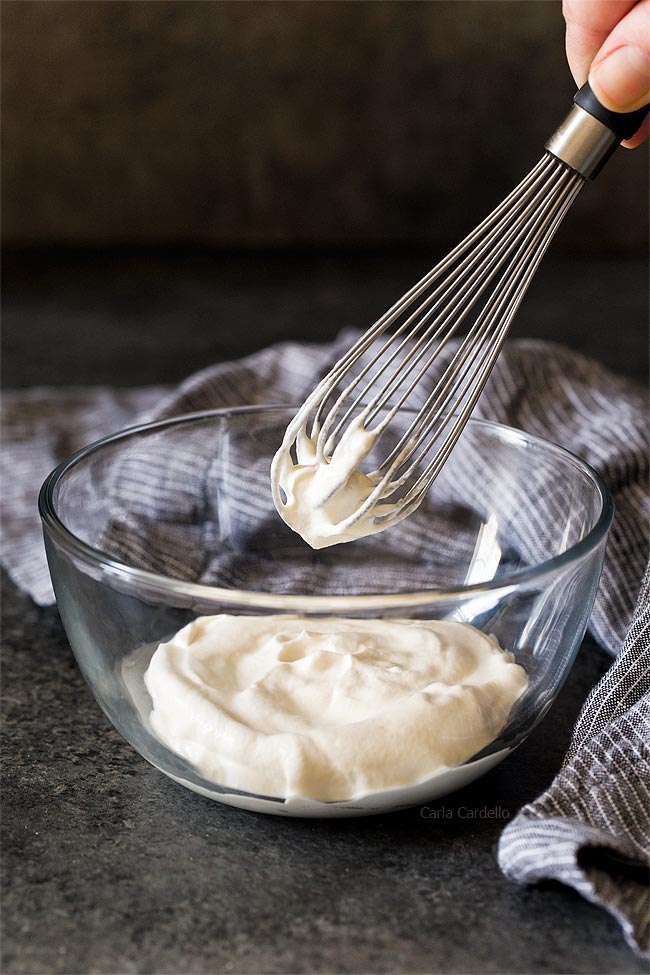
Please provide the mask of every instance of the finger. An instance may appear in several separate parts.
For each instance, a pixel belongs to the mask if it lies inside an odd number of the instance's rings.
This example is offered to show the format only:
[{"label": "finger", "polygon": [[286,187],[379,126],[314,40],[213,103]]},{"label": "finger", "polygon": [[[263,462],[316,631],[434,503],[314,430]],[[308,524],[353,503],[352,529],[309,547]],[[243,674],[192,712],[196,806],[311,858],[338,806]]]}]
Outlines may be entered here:
[{"label": "finger", "polygon": [[566,34],[566,49],[568,62],[577,85],[581,87],[587,79],[589,69],[594,58],[612,30],[629,12],[636,5],[636,0],[563,0],[563,13],[567,25]]},{"label": "finger", "polygon": [[640,0],[612,30],[594,58],[589,74],[589,82],[598,100],[608,109],[619,112],[631,112],[650,102],[650,0]]},{"label": "finger", "polygon": [[644,142],[650,132],[650,123],[647,117],[643,124],[637,133],[632,138],[621,143],[624,148],[635,148]]}]

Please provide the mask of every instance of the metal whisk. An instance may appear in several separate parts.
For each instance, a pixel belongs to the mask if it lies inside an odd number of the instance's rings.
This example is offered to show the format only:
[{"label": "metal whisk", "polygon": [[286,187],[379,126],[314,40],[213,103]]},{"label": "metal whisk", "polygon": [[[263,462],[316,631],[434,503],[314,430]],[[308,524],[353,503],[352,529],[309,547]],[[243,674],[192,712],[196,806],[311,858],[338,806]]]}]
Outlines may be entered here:
[{"label": "metal whisk", "polygon": [[587,84],[576,94],[571,112],[546,145],[545,156],[499,206],[443,260],[397,302],[342,357],[304,403],[289,426],[274,462],[272,477],[276,506],[285,519],[282,474],[289,464],[301,464],[301,444],[310,443],[310,460],[315,464],[328,464],[351,424],[368,433],[366,454],[373,448],[448,344],[463,327],[467,331],[444,367],[437,382],[382,461],[367,473],[368,490],[358,506],[340,522],[342,533],[365,515],[364,533],[383,529],[407,516],[420,504],[457,442],[493,368],[518,307],[551,240],[585,182],[596,175],[623,139],[631,137],[638,130],[648,108],[624,116],[605,110]]}]

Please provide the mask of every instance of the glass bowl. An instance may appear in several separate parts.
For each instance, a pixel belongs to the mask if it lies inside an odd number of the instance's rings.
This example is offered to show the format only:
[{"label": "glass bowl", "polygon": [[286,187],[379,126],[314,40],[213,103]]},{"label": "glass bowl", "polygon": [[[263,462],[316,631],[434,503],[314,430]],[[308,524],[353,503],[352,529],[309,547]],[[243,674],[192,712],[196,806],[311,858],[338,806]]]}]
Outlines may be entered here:
[{"label": "glass bowl", "polygon": [[[280,815],[344,816],[384,812],[435,799],[470,782],[497,764],[525,739],[550,708],[568,674],[585,631],[597,589],[613,509],[610,494],[599,476],[584,462],[558,446],[496,423],[472,420],[421,508],[406,520],[378,535],[315,552],[284,524],[273,507],[269,479],[270,462],[294,410],[272,406],[203,412],[124,430],[83,449],[53,471],[42,486],[39,503],[49,564],[61,617],[79,667],[102,709],[118,730],[145,759],[179,783],[221,802]],[[155,648],[196,617],[223,613],[236,615],[289,614],[300,616],[461,621],[490,634],[524,667],[529,681],[498,738],[464,764],[411,786],[326,803],[305,797],[258,796],[211,781],[157,738],[148,721],[152,705],[142,677]],[[395,436],[411,418],[405,410],[398,420]]]}]

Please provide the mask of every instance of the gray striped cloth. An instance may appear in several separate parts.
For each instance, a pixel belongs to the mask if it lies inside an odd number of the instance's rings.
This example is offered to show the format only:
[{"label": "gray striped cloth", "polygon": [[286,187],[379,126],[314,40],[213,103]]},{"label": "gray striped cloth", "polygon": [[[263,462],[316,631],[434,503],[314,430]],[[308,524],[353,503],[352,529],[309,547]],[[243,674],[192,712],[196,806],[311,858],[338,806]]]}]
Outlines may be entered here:
[{"label": "gray striped cloth", "polygon": [[648,888],[648,858],[650,851],[650,565],[643,581],[636,610],[621,651],[612,666],[590,694],[580,713],[563,766],[549,788],[537,799],[523,808],[502,834],[497,857],[504,874],[520,882],[531,883],[551,877],[573,887],[589,900],[606,908],[620,921],[629,944],[642,953],[650,952],[650,906]]},{"label": "gray striped cloth", "polygon": [[[474,414],[512,425],[568,447],[599,470],[613,492],[616,510],[599,591],[590,624],[594,637],[618,658],[584,705],[565,764],[548,790],[507,825],[499,845],[499,862],[505,874],[525,884],[550,877],[570,885],[617,916],[632,947],[649,952],[648,856],[650,852],[650,581],[641,586],[650,546],[650,506],[647,416],[644,392],[596,363],[559,346],[528,340],[507,343]],[[41,605],[53,602],[36,509],[37,488],[50,469],[83,444],[137,420],[153,420],[204,409],[274,402],[298,405],[357,336],[347,331],[330,345],[283,343],[239,361],[210,367],[189,378],[177,390],[41,389],[4,393],[3,435],[2,560],[14,581]],[[107,543],[115,550],[139,537],[131,524],[125,528],[118,519],[107,530]],[[170,540],[148,539],[145,548],[163,572]],[[183,518],[179,515],[173,537],[175,556],[183,542]],[[450,342],[437,365],[443,369],[456,348]],[[411,544],[417,544],[417,519],[411,521]],[[436,379],[435,373],[418,392],[422,396]]]}]

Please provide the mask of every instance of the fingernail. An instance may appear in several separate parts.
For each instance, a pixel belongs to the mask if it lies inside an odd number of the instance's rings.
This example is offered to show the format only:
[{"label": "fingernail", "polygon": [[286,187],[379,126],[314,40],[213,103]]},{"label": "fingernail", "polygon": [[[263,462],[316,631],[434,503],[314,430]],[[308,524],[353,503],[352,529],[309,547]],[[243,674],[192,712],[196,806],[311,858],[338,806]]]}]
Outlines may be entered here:
[{"label": "fingernail", "polygon": [[641,107],[648,102],[650,86],[650,61],[647,55],[635,45],[625,45],[615,50],[591,70],[589,82],[597,98],[610,110],[620,112],[629,112]]}]

